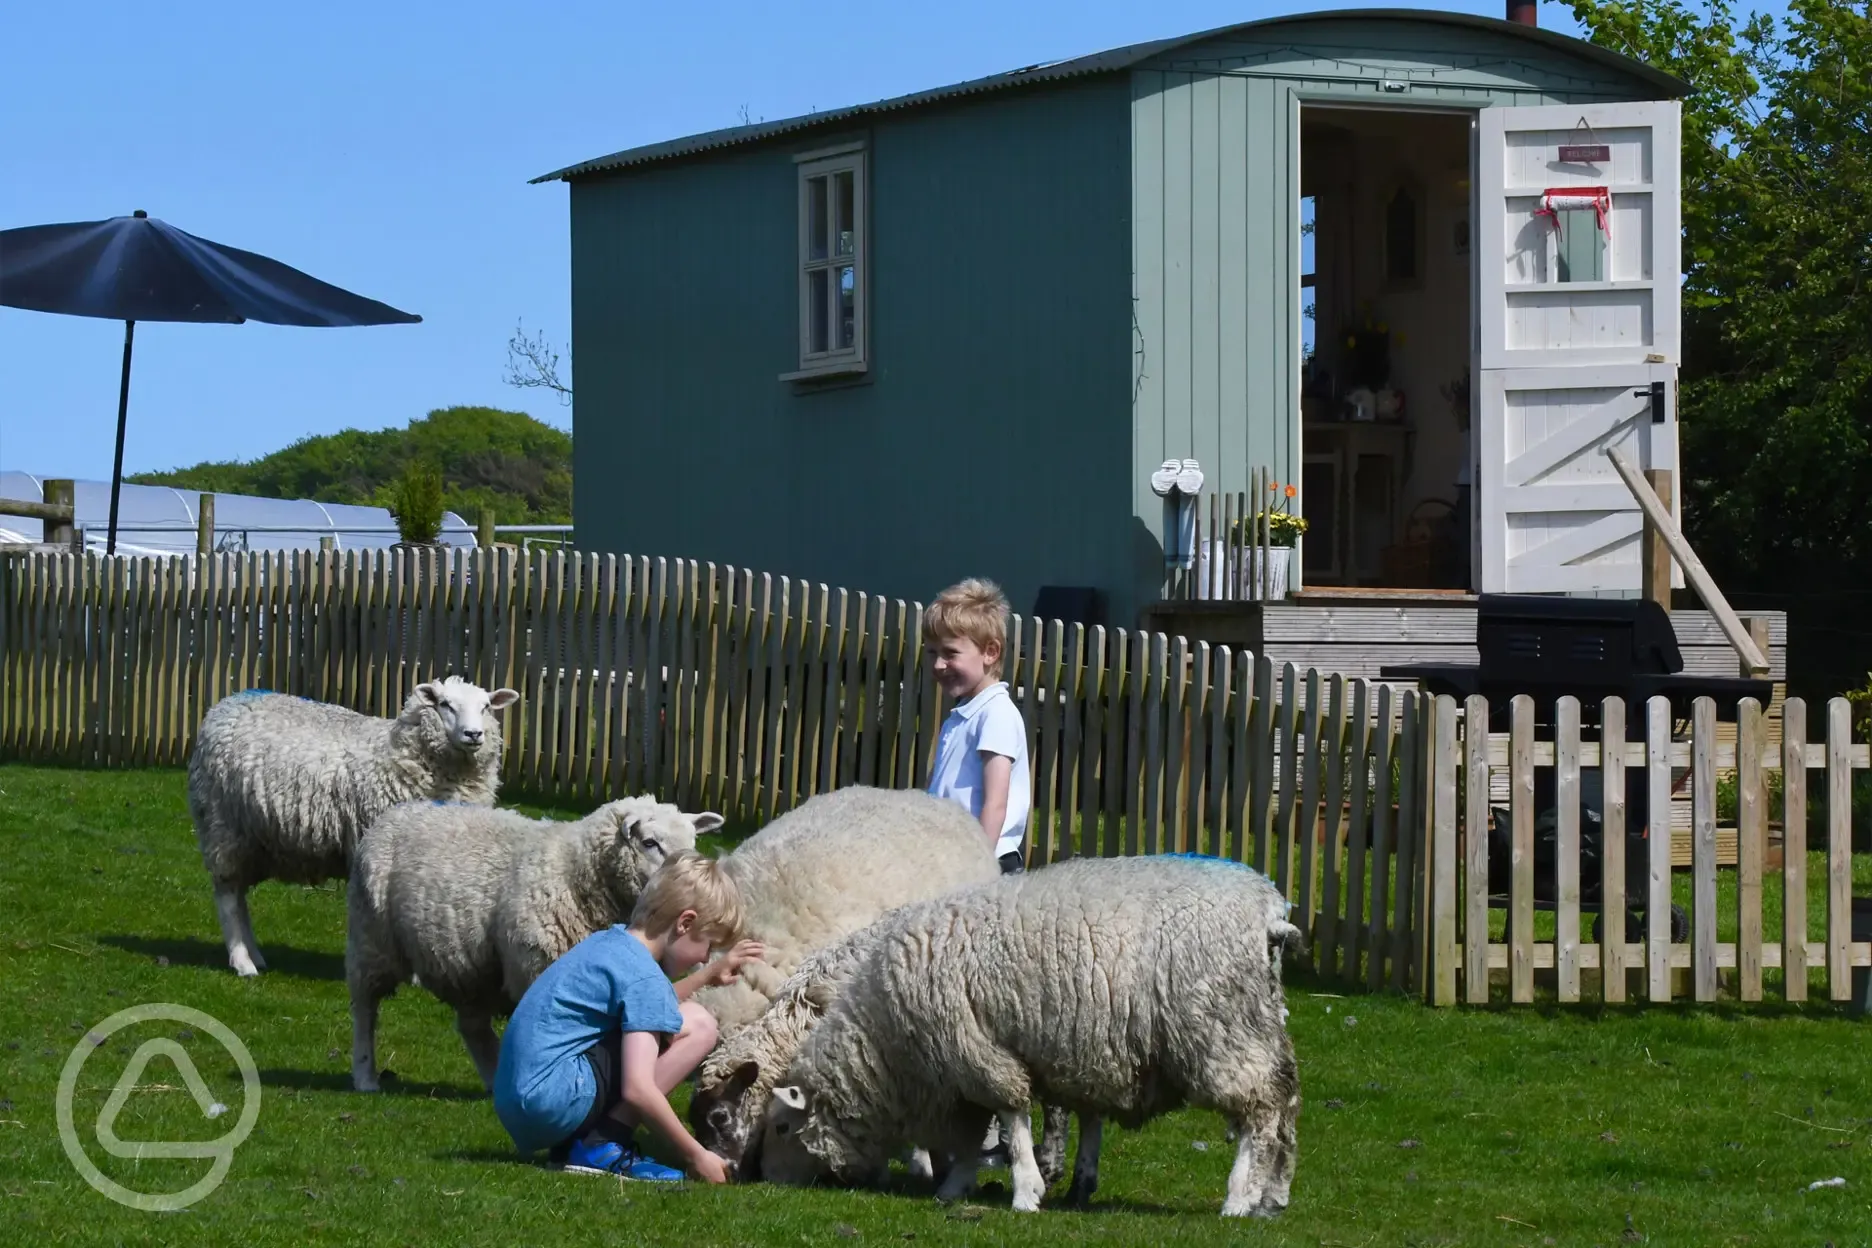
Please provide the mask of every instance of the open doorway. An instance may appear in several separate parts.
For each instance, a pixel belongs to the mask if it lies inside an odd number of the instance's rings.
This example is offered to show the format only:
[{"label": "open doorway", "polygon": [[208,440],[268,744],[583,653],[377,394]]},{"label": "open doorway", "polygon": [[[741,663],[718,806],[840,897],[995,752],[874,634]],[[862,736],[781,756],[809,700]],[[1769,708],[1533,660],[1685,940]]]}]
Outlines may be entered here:
[{"label": "open doorway", "polygon": [[1471,477],[1475,459],[1468,383],[1473,336],[1471,119],[1466,113],[1304,106],[1301,117],[1302,498],[1309,525],[1302,572],[1308,585],[1463,590],[1471,588]]}]

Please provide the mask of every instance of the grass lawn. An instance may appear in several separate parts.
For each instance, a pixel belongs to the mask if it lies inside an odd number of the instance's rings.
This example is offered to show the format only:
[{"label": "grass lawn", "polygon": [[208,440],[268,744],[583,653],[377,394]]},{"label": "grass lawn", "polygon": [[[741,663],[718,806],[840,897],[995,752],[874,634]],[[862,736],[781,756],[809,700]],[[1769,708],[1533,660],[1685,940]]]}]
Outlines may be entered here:
[{"label": "grass lawn", "polygon": [[[1179,1112],[1136,1133],[1110,1132],[1093,1210],[1012,1215],[995,1171],[973,1205],[946,1211],[921,1191],[652,1188],[559,1174],[516,1160],[442,1007],[415,989],[385,1005],[379,1059],[401,1076],[382,1096],[351,1093],[340,889],[263,886],[252,897],[255,928],[272,969],[251,983],[227,971],[177,772],[76,772],[0,765],[0,1243],[841,1243],[1240,1243],[1339,1246],[1426,1244],[1859,1244],[1872,1242],[1872,1030],[1832,1007],[1431,1010],[1395,996],[1336,996],[1296,975],[1289,984],[1304,1099],[1293,1207],[1277,1222],[1226,1223],[1217,1216],[1231,1153],[1214,1114]],[[55,1128],[54,1093],[68,1054],[107,1015],[144,1001],[191,1005],[226,1023],[252,1051],[264,1086],[257,1123],[219,1190],[181,1213],[134,1212],[95,1194],[68,1162]],[[99,1145],[93,1126],[132,1051],[153,1036],[179,1038],[220,1100],[242,1108],[234,1062],[210,1039],[153,1021],[117,1032],[84,1065],[73,1115],[91,1158],[119,1183],[176,1192],[207,1173],[204,1159],[113,1159]],[[117,1119],[121,1139],[208,1140],[232,1119],[206,1121],[170,1064],[158,1057]],[[1807,1184],[1836,1175],[1848,1185],[1808,1192]]]}]

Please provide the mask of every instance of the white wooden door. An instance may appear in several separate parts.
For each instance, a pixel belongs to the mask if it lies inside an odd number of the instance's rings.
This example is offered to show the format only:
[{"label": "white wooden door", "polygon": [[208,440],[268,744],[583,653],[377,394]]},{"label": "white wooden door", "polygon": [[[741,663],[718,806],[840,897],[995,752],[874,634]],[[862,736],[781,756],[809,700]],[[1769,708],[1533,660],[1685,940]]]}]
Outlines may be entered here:
[{"label": "white wooden door", "polygon": [[[1482,109],[1477,124],[1475,419],[1478,425],[1476,582],[1483,592],[1589,592],[1639,589],[1641,512],[1603,452],[1618,445],[1642,468],[1677,468],[1676,383],[1680,339],[1679,106],[1675,101]],[[1543,214],[1552,193],[1604,188],[1610,208],[1602,225],[1593,209],[1560,207],[1558,217]],[[1572,152],[1562,162],[1561,147],[1604,148],[1604,154]],[[1681,484],[1674,479],[1673,510],[1680,515]]]}]

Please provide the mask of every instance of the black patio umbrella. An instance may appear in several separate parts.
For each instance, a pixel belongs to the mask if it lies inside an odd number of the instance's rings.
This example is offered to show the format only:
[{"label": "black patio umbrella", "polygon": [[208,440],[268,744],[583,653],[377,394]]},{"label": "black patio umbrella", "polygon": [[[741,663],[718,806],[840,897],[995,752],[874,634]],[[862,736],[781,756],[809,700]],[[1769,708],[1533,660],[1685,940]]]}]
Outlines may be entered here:
[{"label": "black patio umbrella", "polygon": [[30,310],[124,321],[126,326],[111,496],[107,551],[114,554],[135,322],[152,321],[238,324],[248,320],[292,326],[331,327],[421,322],[421,318],[324,282],[270,258],[194,236],[137,210],[133,216],[0,230],[0,304]]}]

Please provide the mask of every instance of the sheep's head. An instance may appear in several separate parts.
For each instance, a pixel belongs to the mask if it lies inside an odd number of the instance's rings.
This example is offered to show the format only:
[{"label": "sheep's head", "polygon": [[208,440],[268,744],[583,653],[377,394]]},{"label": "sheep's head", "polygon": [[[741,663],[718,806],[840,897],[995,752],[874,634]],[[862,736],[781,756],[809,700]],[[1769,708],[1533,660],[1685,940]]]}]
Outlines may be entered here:
[{"label": "sheep's head", "polygon": [[672,804],[656,802],[654,798],[640,796],[616,800],[602,807],[589,818],[604,831],[603,854],[611,890],[626,913],[651,876],[668,859],[683,850],[696,848],[697,837],[722,827],[723,818],[712,811],[691,815]]},{"label": "sheep's head", "polygon": [[418,724],[426,736],[437,744],[462,754],[472,755],[500,741],[500,725],[495,715],[518,701],[520,695],[512,689],[502,688],[490,692],[458,677],[451,676],[439,681],[429,681],[417,686],[406,702],[401,717],[404,722]]},{"label": "sheep's head", "polygon": [[[689,1113],[695,1139],[705,1148],[740,1168],[762,1122],[759,1112],[751,1112],[753,1100],[766,1098],[761,1079],[761,1062],[749,1056],[735,1061],[735,1055],[723,1051],[745,1047],[736,1041],[751,1029],[743,1028],[725,1038],[710,1059],[698,1070]],[[719,1055],[727,1060],[713,1060]]]},{"label": "sheep's head", "polygon": [[843,1131],[838,1121],[823,1111],[815,1112],[813,1094],[800,1084],[788,1084],[773,1089],[756,1154],[743,1161],[742,1169],[758,1167],[758,1178],[785,1185],[806,1186],[829,1179],[842,1183],[860,1182],[875,1174],[876,1164],[865,1159],[856,1143]]}]

